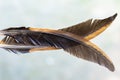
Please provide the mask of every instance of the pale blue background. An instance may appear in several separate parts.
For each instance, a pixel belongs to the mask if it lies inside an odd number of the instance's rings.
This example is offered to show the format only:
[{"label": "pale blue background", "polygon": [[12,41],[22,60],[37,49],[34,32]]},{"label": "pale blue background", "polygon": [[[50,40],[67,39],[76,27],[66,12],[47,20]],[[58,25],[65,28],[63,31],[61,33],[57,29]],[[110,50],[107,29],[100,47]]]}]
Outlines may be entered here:
[{"label": "pale blue background", "polygon": [[117,12],[118,14],[117,18],[116,19],[108,29],[100,35],[92,40],[97,45],[106,52],[113,62],[116,68],[116,72],[111,72],[107,69],[103,67],[93,63],[86,61],[83,60],[70,55],[62,50],[50,51],[41,51],[28,54],[18,55],[11,53],[8,52],[2,49],[0,49],[0,80],[120,80],[120,0],[0,0],[0,29],[19,26],[27,26],[45,28],[50,28],[57,29],[70,26],[86,20],[92,18],[105,18],[110,16]]}]

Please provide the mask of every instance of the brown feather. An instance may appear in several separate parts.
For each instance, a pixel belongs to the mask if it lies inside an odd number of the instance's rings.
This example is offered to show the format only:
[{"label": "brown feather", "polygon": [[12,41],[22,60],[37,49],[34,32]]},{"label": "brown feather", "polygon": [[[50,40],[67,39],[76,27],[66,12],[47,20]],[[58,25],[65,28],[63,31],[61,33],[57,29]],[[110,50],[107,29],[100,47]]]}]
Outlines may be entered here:
[{"label": "brown feather", "polygon": [[92,19],[89,20],[78,24],[67,28],[59,29],[60,30],[72,33],[80,36],[86,39],[87,40],[89,40],[95,37],[105,30],[112,22],[116,17],[117,15],[118,14],[114,14],[114,15],[105,19],[96,19],[92,21]]},{"label": "brown feather", "polygon": [[81,58],[85,60],[94,62],[99,64],[100,65],[107,67],[110,71],[114,71],[115,69],[113,64],[107,55],[99,48],[94,44],[90,42],[86,41],[88,42],[83,42],[87,44],[87,46],[82,45],[78,45],[76,46],[70,47],[64,50],[66,51],[77,57]]},{"label": "brown feather", "polygon": [[[61,31],[53,30],[40,29],[39,31],[29,31],[28,29],[28,32],[23,30],[21,32],[23,33],[19,33],[20,29],[19,31],[17,30],[18,33],[16,33],[9,36],[13,36],[11,37],[8,36],[8,39],[6,36],[4,40],[3,38],[3,42],[7,44],[18,45],[30,46],[30,45],[34,46],[38,46],[39,44],[40,48],[38,48],[20,49],[22,48],[18,49],[14,48],[10,49],[11,48],[4,48],[15,53],[18,52],[24,53],[29,52],[36,50],[44,49],[43,50],[45,49],[41,47],[42,45],[46,46],[50,48],[50,47],[61,48],[70,53],[80,58],[90,61],[97,63],[104,66],[108,68],[109,70],[114,71],[114,67],[112,63],[108,57],[103,51],[93,44],[87,40],[84,39],[79,36],[66,32]],[[12,42],[8,40],[10,40],[13,39],[13,41]],[[43,36],[41,39],[40,36]],[[32,28],[32,30],[34,29],[36,28]],[[12,28],[12,32],[14,31]],[[10,31],[9,29],[8,33]],[[39,42],[38,44],[36,43]],[[44,48],[47,49],[49,48]]]}]

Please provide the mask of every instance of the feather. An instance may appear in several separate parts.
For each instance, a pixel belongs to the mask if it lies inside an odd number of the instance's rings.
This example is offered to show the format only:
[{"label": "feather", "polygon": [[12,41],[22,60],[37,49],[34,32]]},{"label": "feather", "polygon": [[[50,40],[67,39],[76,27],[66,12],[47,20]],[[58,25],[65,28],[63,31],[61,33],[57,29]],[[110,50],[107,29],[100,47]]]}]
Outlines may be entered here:
[{"label": "feather", "polygon": [[90,19],[86,21],[75,25],[67,28],[59,29],[60,30],[72,33],[80,36],[88,40],[89,40],[95,37],[105,30],[106,28],[107,30],[107,28],[112,22],[116,17],[117,15],[117,13],[112,16],[105,19],[96,19],[94,20]]},{"label": "feather", "polygon": [[[66,51],[80,58],[82,58],[86,60],[94,62],[104,66],[108,68],[109,70],[114,71],[114,67],[112,63],[109,58],[105,55],[105,53],[101,51],[98,47],[94,46],[93,44],[86,40],[76,35],[66,32],[53,30],[49,30],[45,31],[41,30],[40,32],[40,29],[38,33],[38,31],[32,31],[28,32],[25,30],[26,31],[21,31],[25,33],[20,33],[17,31],[19,33],[10,35],[8,36],[12,36],[7,38],[5,37],[7,39],[3,39],[3,42],[6,44],[10,44],[14,45],[14,43],[17,47],[17,45],[32,46],[39,46],[41,49],[41,46],[46,46],[58,48],[61,48]],[[9,51],[11,51],[15,53],[19,52],[24,53],[29,52],[34,48],[29,47],[31,48],[16,48],[18,49],[14,48],[4,48],[7,49]],[[9,38],[14,40],[10,41],[9,41]],[[12,31],[13,33],[13,30]]]},{"label": "feather", "polygon": [[88,42],[83,42],[87,44],[87,46],[82,45],[78,45],[73,47],[70,47],[66,49],[63,49],[66,51],[79,58],[81,58],[85,60],[97,63],[100,65],[107,67],[110,71],[114,71],[115,70],[114,66],[112,62],[106,54],[99,48],[94,44],[90,42],[86,41]]}]

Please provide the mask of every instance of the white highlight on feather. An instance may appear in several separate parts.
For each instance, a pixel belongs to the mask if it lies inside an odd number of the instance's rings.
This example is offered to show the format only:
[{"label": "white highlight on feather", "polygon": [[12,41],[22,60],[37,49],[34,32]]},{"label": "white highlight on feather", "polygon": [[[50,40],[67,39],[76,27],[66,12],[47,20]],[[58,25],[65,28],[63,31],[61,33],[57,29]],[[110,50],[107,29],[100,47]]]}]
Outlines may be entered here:
[{"label": "white highlight on feather", "polygon": [[0,31],[0,35],[9,34],[18,34],[18,32],[16,31],[12,31],[14,32],[10,31],[11,32],[7,31]]},{"label": "white highlight on feather", "polygon": [[47,46],[37,46],[25,45],[27,46],[23,45],[10,45],[4,44],[0,44],[0,48],[9,48],[13,49],[11,48],[18,49],[23,49],[36,48],[42,48]]}]

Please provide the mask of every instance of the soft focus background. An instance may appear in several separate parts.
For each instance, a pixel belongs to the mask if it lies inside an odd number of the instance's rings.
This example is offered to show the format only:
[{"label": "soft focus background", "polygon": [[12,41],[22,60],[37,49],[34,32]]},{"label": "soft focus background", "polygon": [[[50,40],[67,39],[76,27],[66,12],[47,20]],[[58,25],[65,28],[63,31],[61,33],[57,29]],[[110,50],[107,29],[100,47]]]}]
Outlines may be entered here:
[{"label": "soft focus background", "polygon": [[80,59],[68,54],[62,50],[50,51],[41,51],[28,54],[21,54],[17,55],[12,53],[10,53],[2,49],[0,49],[0,80],[120,80],[120,27],[120,0],[0,0],[0,29],[3,29],[11,27],[27,26],[45,28],[50,28],[57,29],[70,26],[81,22],[91,18],[105,18],[110,16],[118,12],[118,16],[108,29],[100,35],[92,40],[91,41],[98,45],[101,49],[103,49],[113,62],[116,68],[116,72],[111,72],[107,69],[97,64]]}]

